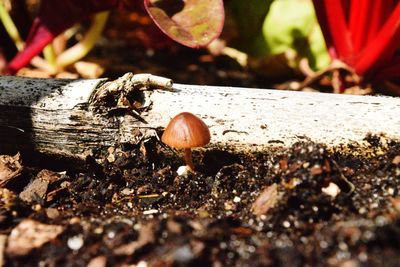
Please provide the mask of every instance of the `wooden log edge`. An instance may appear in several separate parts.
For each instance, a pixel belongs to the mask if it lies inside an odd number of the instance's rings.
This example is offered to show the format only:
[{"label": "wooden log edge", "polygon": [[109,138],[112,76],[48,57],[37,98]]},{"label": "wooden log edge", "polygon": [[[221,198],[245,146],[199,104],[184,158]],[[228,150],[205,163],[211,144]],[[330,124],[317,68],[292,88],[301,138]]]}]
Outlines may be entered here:
[{"label": "wooden log edge", "polygon": [[[169,85],[151,87],[154,76],[147,74],[140,76],[128,74],[114,81],[104,79],[82,80],[28,78],[7,76],[0,77],[0,154],[15,150],[36,151],[45,154],[80,158],[84,158],[97,148],[113,146],[119,143],[136,143],[155,134],[156,130],[164,128],[172,117],[183,111],[191,112],[202,118],[210,128],[212,134],[211,143],[207,146],[238,151],[262,151],[275,147],[288,147],[296,142],[308,140],[324,144],[329,147],[345,146],[349,144],[363,146],[367,135],[379,135],[388,140],[400,140],[400,99],[392,97],[343,95],[229,87],[168,84],[168,80],[161,80]],[[93,108],[94,96],[106,87],[113,91],[123,90],[127,95],[136,86],[142,97],[142,107],[138,114],[127,113],[110,115]]]}]

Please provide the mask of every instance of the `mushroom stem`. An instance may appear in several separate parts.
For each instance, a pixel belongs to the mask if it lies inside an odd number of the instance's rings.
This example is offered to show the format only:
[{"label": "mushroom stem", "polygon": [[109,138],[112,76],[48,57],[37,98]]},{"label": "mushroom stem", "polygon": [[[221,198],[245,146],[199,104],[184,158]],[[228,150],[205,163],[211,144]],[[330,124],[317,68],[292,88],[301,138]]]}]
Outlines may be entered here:
[{"label": "mushroom stem", "polygon": [[194,167],[192,159],[192,153],[190,148],[186,148],[184,149],[185,151],[185,156],[184,156],[186,164],[192,171],[194,171]]}]

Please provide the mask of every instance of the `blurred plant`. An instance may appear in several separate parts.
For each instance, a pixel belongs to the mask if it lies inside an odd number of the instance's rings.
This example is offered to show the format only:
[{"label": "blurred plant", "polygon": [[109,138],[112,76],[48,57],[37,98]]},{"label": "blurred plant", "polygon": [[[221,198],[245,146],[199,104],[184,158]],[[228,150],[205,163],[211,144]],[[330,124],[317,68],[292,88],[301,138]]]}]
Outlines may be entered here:
[{"label": "blurred plant", "polygon": [[263,76],[271,78],[282,78],[286,79],[293,76],[296,72],[300,72],[301,62],[307,61],[306,63],[311,69],[316,70],[326,67],[329,63],[329,59],[322,34],[317,21],[311,1],[303,0],[282,0],[278,1],[268,0],[251,0],[247,1],[235,0],[229,0],[225,2],[226,6],[227,17],[226,28],[223,34],[228,35],[228,45],[238,49],[249,55],[249,65],[255,70]]},{"label": "blurred plant", "polygon": [[[19,49],[23,48],[8,64],[8,73],[13,74],[26,65],[44,49],[45,63],[39,59],[41,65],[55,73],[87,54],[100,36],[106,22],[109,10],[116,8],[123,10],[134,7],[139,8],[144,5],[147,12],[159,28],[169,37],[177,42],[190,47],[196,48],[205,46],[220,35],[224,21],[224,10],[222,0],[146,0],[142,3],[138,0],[42,0],[38,15],[34,21],[25,44],[21,44],[21,38],[0,1],[0,17],[9,34]],[[95,14],[89,29],[79,43],[68,49],[57,54],[52,46],[45,47],[51,43],[58,36],[74,25],[86,19]]]},{"label": "blurred plant", "polygon": [[[360,83],[375,83],[380,85],[385,84],[391,89],[391,93],[400,94],[400,86],[393,83],[387,82],[391,79],[399,77],[400,71],[400,57],[399,53],[400,43],[400,1],[396,0],[342,0],[338,1],[324,0],[313,0],[318,20],[320,24],[332,59],[341,61],[348,65],[350,69],[357,75]],[[341,83],[340,88],[342,92],[346,86],[346,76],[341,76]]]},{"label": "blurred plant", "polygon": [[228,45],[238,49],[249,55],[248,64],[259,73],[270,78],[282,78],[286,80],[296,74],[304,74],[307,78],[302,82],[297,84],[290,89],[300,89],[314,83],[332,88],[337,93],[347,92],[368,93],[371,85],[387,93],[400,95],[400,85],[392,82],[399,82],[400,66],[400,0],[284,0],[274,1],[250,0],[245,3],[239,0],[226,0],[227,28],[232,30],[225,29],[224,33],[227,37]]}]

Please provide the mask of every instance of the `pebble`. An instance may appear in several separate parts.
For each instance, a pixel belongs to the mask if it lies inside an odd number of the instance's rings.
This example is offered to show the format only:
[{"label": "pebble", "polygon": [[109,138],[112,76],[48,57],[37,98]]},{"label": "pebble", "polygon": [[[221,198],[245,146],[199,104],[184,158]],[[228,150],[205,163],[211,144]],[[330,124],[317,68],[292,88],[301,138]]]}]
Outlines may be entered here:
[{"label": "pebble", "polygon": [[341,192],[340,188],[334,183],[330,182],[327,187],[322,188],[321,191],[326,194],[334,198]]},{"label": "pebble", "polygon": [[175,258],[176,262],[177,260],[178,265],[181,264],[188,264],[194,257],[194,255],[189,245],[185,245],[177,249],[176,250],[174,254]]},{"label": "pebble", "polygon": [[70,237],[67,242],[67,244],[70,249],[75,251],[80,249],[83,246],[84,242],[83,237],[82,235],[78,235],[76,236]]},{"label": "pebble", "polygon": [[233,200],[233,202],[238,203],[241,201],[241,198],[237,196],[235,196]]},{"label": "pebble", "polygon": [[130,195],[134,193],[134,190],[130,188],[124,188],[121,192],[121,194],[126,195]]},{"label": "pebble", "polygon": [[147,267],[148,265],[146,261],[139,261],[137,265],[135,266],[140,267]]},{"label": "pebble", "polygon": [[176,171],[179,176],[187,176],[189,171],[189,167],[185,165],[186,166],[181,166],[176,170],[178,171]]},{"label": "pebble", "polygon": [[155,214],[159,212],[159,210],[155,209],[150,209],[152,210],[147,210],[143,211],[143,214],[146,215]]}]

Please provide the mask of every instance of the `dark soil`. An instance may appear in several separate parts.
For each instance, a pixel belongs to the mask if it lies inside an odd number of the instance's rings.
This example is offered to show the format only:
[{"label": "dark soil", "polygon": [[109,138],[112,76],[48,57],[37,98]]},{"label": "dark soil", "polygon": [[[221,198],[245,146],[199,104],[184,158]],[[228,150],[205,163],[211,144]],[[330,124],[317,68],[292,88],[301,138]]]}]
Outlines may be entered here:
[{"label": "dark soil", "polygon": [[[6,266],[88,266],[156,266],[399,266],[400,260],[400,182],[400,142],[387,142],[381,137],[366,137],[370,145],[362,148],[352,147],[328,149],[322,145],[306,142],[295,144],[289,149],[247,154],[235,154],[218,147],[194,153],[197,172],[178,177],[176,170],[183,163],[180,155],[155,140],[150,140],[138,147],[127,145],[102,151],[87,160],[83,172],[72,169],[59,173],[48,171],[46,175],[53,177],[44,196],[34,195],[30,201],[22,201],[18,195],[29,182],[39,179],[36,175],[42,168],[25,163],[23,174],[15,181],[8,183],[0,198],[0,234],[7,235],[21,222],[29,218],[47,225],[62,225],[62,231],[58,236],[25,252],[9,250],[6,256]],[[330,183],[338,186],[341,192],[336,195],[322,192]],[[254,204],[261,193],[271,201]]]}]

